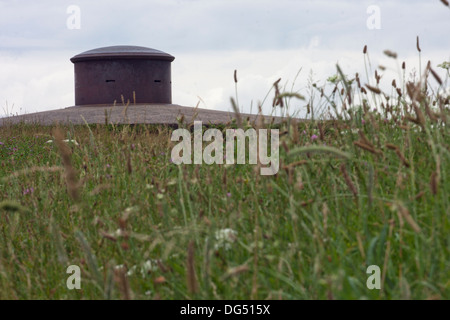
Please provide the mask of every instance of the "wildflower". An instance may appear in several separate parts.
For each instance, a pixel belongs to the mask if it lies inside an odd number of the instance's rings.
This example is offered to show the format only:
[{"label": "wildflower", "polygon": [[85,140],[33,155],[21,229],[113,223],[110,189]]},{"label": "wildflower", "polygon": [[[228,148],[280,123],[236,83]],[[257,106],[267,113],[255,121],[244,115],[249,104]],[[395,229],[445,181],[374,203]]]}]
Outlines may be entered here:
[{"label": "wildflower", "polygon": [[313,141],[319,138],[318,137],[318,136],[314,134],[311,136],[311,141]]},{"label": "wildflower", "polygon": [[137,268],[137,266],[133,266],[128,270],[127,275],[128,276],[129,276],[133,275]]},{"label": "wildflower", "polygon": [[[147,260],[141,264],[139,270],[138,266],[134,265],[128,269],[127,276],[131,276],[137,272],[138,271],[139,271],[142,277],[143,277],[148,274],[148,273],[157,271],[158,267],[158,261],[162,261],[160,260]],[[119,269],[124,268],[124,265],[118,265],[114,268]]]},{"label": "wildflower", "polygon": [[72,143],[77,146],[79,145],[75,140],[71,140],[67,139],[66,140],[62,140],[67,143]]},{"label": "wildflower", "polygon": [[[77,141],[69,139],[65,139],[67,140],[63,140],[63,142],[68,143],[72,143],[77,146],[79,145],[77,142]],[[47,144],[52,143],[55,141],[51,140],[47,140],[49,141],[46,141]]]},{"label": "wildflower", "polygon": [[231,197],[231,193],[229,191],[227,194],[227,197]]},{"label": "wildflower", "polygon": [[235,242],[237,238],[237,233],[236,231],[229,228],[225,228],[227,229],[223,229],[216,231],[215,236],[215,238],[217,242],[214,247],[216,251],[217,250],[221,248],[223,248],[227,250],[231,249],[231,244]]},{"label": "wildflower", "polygon": [[117,229],[114,234],[114,235],[118,237],[123,236],[125,232],[120,229]]},{"label": "wildflower", "polygon": [[0,145],[4,145],[4,143],[0,141]]},{"label": "wildflower", "polygon": [[138,206],[132,206],[134,207],[129,207],[125,209],[125,213],[130,214],[134,213],[138,213],[140,209]]},{"label": "wildflower", "polygon": [[148,260],[144,262],[141,267],[141,275],[144,276],[144,275],[150,273],[148,272],[153,272],[157,271],[158,267],[158,261],[156,260]]},{"label": "wildflower", "polygon": [[361,119],[363,120],[361,121],[363,125],[366,123],[365,119]]},{"label": "wildflower", "polygon": [[24,190],[23,195],[32,194],[34,192],[34,188],[32,187],[30,188],[26,188],[28,189]]}]

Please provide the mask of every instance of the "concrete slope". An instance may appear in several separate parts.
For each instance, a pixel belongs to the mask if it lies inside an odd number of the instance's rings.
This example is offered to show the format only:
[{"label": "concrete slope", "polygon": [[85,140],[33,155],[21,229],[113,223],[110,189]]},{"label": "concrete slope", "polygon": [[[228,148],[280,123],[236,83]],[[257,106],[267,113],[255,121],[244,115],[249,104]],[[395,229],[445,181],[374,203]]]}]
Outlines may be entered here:
[{"label": "concrete slope", "polygon": [[[106,121],[116,124],[178,124],[177,118],[184,116],[184,121],[190,123],[193,119],[201,121],[205,124],[223,124],[227,123],[236,117],[235,113],[221,111],[188,107],[172,104],[137,104],[127,106],[95,105],[70,107],[63,109],[47,111],[16,116],[5,118],[0,118],[0,125],[23,123],[47,125],[58,124],[85,124],[84,118],[88,124],[105,124]],[[263,116],[266,123],[273,121],[278,122],[283,120],[279,117]],[[251,121],[255,121],[257,115],[241,114],[243,121],[249,117]]]}]

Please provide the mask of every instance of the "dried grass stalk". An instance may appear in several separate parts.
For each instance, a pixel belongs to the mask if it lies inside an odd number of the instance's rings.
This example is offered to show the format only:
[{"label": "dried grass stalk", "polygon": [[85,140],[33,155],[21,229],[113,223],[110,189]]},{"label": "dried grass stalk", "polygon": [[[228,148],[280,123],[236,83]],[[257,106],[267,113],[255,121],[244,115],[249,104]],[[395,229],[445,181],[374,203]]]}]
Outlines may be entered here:
[{"label": "dried grass stalk", "polygon": [[421,228],[419,226],[412,217],[408,209],[403,205],[399,203],[398,202],[395,206],[398,212],[400,213],[401,217],[405,219],[406,221],[410,226],[416,233],[420,233],[421,232]]},{"label": "dried grass stalk", "polygon": [[53,130],[53,135],[55,139],[55,142],[58,148],[61,155],[63,164],[65,171],[65,178],[68,192],[71,198],[77,201],[80,199],[79,194],[79,188],[80,184],[77,178],[77,172],[73,167],[71,163],[71,152],[69,148],[63,140],[63,135],[58,127]]},{"label": "dried grass stalk", "polygon": [[395,151],[397,155],[405,166],[408,167],[410,167],[410,165],[406,158],[405,158],[403,154],[398,147],[392,144],[388,143],[386,145],[387,148]]},{"label": "dried grass stalk", "polygon": [[355,197],[359,196],[358,195],[358,193],[357,189],[353,183],[346,169],[345,164],[341,164],[340,169],[344,177],[344,179],[347,185]]},{"label": "dried grass stalk", "polygon": [[188,291],[192,294],[194,294],[198,292],[198,286],[195,271],[195,246],[194,241],[190,241],[188,246],[187,263],[187,281]]},{"label": "dried grass stalk", "polygon": [[368,89],[376,94],[381,94],[381,90],[379,88],[371,86],[367,84],[364,85],[368,88]]},{"label": "dried grass stalk", "polygon": [[114,278],[119,288],[119,291],[121,295],[122,300],[131,300],[132,298],[131,292],[125,267],[121,267],[123,268],[116,268],[114,271]]}]

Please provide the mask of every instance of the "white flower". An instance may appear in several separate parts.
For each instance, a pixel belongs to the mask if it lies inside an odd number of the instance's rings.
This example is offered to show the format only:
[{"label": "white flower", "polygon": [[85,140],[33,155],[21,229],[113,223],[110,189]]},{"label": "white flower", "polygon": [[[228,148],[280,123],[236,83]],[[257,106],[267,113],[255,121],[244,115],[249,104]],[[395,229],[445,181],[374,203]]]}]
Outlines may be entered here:
[{"label": "white flower", "polygon": [[118,237],[119,237],[124,235],[124,233],[121,229],[117,229],[114,233],[115,236]]},{"label": "white flower", "polygon": [[144,262],[141,267],[141,272],[142,276],[144,276],[150,272],[154,272],[157,271],[158,267],[157,263],[159,262],[156,260],[148,260]]},{"label": "white flower", "polygon": [[[352,134],[353,132],[354,134],[358,133],[358,129],[352,129],[350,130]],[[349,132],[348,130],[344,130],[340,131],[341,134],[345,134]]]},{"label": "white flower", "polygon": [[[65,139],[67,140],[63,140],[63,142],[68,143],[72,143],[77,146],[79,145],[77,142],[77,141],[69,139]],[[55,141],[53,140],[50,140],[46,141],[46,143],[52,143]]]},{"label": "white flower", "polygon": [[135,266],[133,266],[128,270],[127,275],[128,276],[129,276],[133,275],[136,270],[137,267]]},{"label": "white flower", "polygon": [[139,212],[140,208],[137,206],[132,206],[134,207],[129,207],[125,209],[125,213],[130,214]]},{"label": "white flower", "polygon": [[162,200],[164,197],[164,195],[160,193],[158,193],[156,197],[157,197],[158,200]]},{"label": "white flower", "polygon": [[216,231],[215,236],[217,242],[216,243],[214,247],[215,251],[223,247],[226,251],[227,250],[231,249],[231,244],[235,242],[237,238],[237,233],[236,231],[229,228],[225,229],[223,229]]},{"label": "white flower", "polygon": [[[136,266],[132,266],[129,270],[128,268],[127,276],[129,276],[133,275],[133,274],[136,270]],[[118,265],[114,267],[116,270],[124,269],[126,267],[122,264]]]},{"label": "white flower", "polygon": [[80,145],[76,142],[78,141],[67,139],[66,140],[62,140],[67,143],[72,143],[76,145],[76,146]]},{"label": "white flower", "polygon": [[[157,271],[158,267],[158,260],[147,260],[141,264],[139,268],[136,264],[128,269],[127,276],[131,276],[137,272],[138,270],[143,277],[145,277],[149,272],[153,272]],[[119,269],[124,268],[124,265],[118,265],[114,268]]]}]

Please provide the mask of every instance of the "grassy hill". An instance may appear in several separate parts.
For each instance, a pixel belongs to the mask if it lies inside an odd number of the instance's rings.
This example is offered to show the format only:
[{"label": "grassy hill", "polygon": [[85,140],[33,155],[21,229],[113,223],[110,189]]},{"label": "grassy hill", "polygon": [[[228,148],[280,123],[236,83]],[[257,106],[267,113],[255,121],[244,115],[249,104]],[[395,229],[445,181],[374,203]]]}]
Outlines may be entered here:
[{"label": "grassy hill", "polygon": [[[276,126],[280,131],[280,171],[275,176],[260,176],[257,165],[176,165],[171,162],[171,150],[176,143],[169,141],[173,128],[163,126],[103,125],[57,127],[19,124],[0,127],[0,299],[319,299],[449,299],[450,159],[448,97],[442,96],[419,83],[403,83],[390,94],[382,93],[377,85],[365,86],[341,76],[331,80],[337,89],[328,96],[328,106],[341,105],[332,120],[286,121]],[[81,290],[69,290],[66,285],[70,264],[81,268]],[[381,289],[369,289],[366,284],[371,274],[366,271],[370,265],[379,266]],[[277,92],[274,103],[302,97]],[[237,126],[237,122],[216,127],[222,130]],[[355,96],[362,96],[362,106],[355,102]],[[243,120],[244,129],[256,125]]]}]

